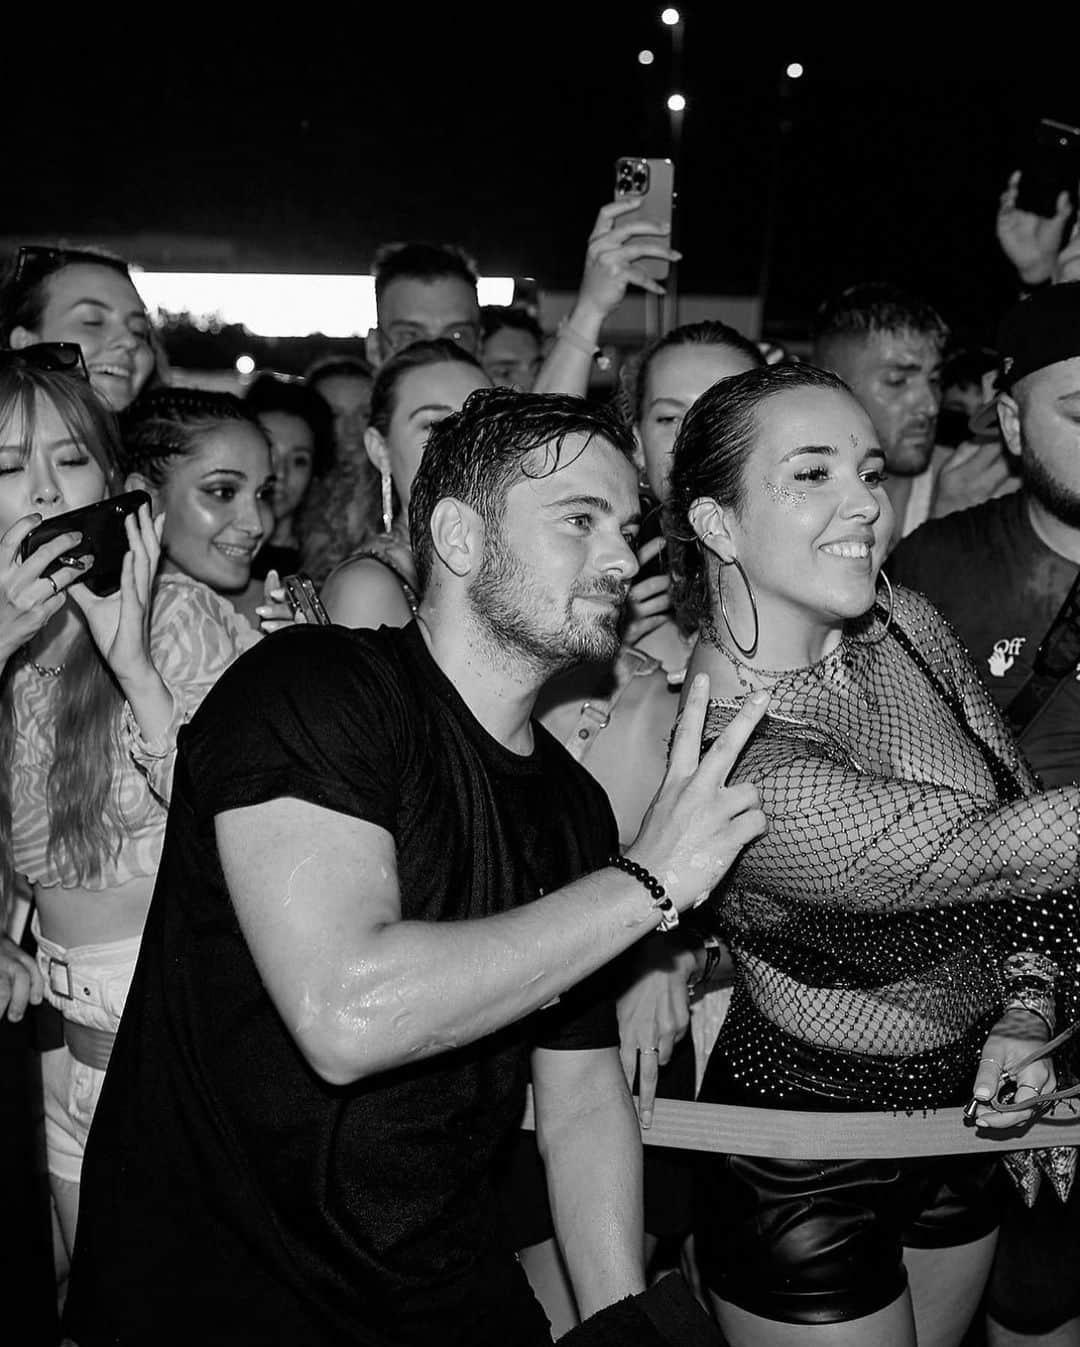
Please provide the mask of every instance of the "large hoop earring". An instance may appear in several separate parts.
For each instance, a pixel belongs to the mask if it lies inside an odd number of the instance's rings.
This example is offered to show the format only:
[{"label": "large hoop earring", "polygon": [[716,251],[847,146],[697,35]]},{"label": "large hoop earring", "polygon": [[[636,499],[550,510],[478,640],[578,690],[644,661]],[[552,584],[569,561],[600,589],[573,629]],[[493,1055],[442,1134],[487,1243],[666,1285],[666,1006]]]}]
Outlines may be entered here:
[{"label": "large hoop earring", "polygon": [[718,584],[720,610],[731,641],[742,655],[747,658],[753,657],[757,650],[759,637],[759,621],[755,598],[744,569],[738,559],[734,557],[728,562],[721,561],[721,565],[732,565],[736,568],[745,587],[754,619],[754,632],[751,644],[747,647],[742,646],[735,636],[725,605],[722,587]]},{"label": "large hoop earring", "polygon": [[[884,622],[881,631],[871,640],[862,643],[866,645],[876,645],[885,639],[893,619],[895,604],[895,595],[889,579],[885,571],[882,568],[879,572],[879,578],[884,581],[887,592],[887,598],[888,604]],[[874,612],[878,606],[875,600]]]},{"label": "large hoop earring", "polygon": [[384,535],[388,535],[392,532],[393,524],[393,494],[391,474],[384,468],[381,472],[381,506],[383,530]]}]

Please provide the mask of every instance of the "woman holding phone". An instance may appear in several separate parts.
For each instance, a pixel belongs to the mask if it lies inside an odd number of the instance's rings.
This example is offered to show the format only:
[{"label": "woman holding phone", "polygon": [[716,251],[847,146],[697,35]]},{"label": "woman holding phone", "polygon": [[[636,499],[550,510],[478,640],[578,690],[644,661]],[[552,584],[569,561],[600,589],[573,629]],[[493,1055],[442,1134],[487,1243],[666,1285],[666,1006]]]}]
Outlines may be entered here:
[{"label": "woman holding phone", "polygon": [[[114,497],[123,487],[116,424],[86,380],[77,346],[34,345],[0,353],[0,849],[0,905],[7,916],[18,874],[33,886],[36,962],[5,937],[0,945],[0,1013],[20,1019],[28,1002],[49,1001],[63,1016],[63,1044],[43,1054],[47,1157],[58,1227],[57,1270],[62,1281],[74,1236],[82,1154],[131,975],[160,857],[178,730],[231,661],[260,636],[205,582],[246,584],[245,560],[230,544],[228,503],[192,501],[187,527],[180,490],[167,571],[155,581],[168,521],[145,506],[123,523],[128,547],[117,592],[99,597],[90,592],[77,565],[53,566],[80,541],[64,533],[22,558],[23,542],[39,522]],[[214,462],[227,489],[212,474],[207,491],[240,495],[236,464]],[[248,470],[261,483],[269,473],[269,448],[251,439]],[[249,517],[246,500],[239,508],[242,524]]]}]

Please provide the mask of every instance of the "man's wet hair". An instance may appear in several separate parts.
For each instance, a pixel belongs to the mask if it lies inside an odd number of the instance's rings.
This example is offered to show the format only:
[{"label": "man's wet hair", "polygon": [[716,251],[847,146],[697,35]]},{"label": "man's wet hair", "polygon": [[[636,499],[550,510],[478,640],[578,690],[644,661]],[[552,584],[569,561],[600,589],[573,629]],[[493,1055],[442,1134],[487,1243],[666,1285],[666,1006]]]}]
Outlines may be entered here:
[{"label": "man's wet hair", "polygon": [[420,241],[385,244],[376,254],[372,264],[375,283],[376,303],[380,301],[384,292],[393,281],[404,278],[428,283],[449,277],[458,279],[475,291],[477,286],[478,276],[475,262],[458,245],[433,243]]},{"label": "man's wet hair", "polygon": [[[632,434],[611,407],[570,395],[525,393],[502,387],[473,391],[460,411],[445,418],[432,429],[410,495],[409,520],[413,553],[420,590],[427,588],[435,558],[429,522],[439,501],[451,496],[476,511],[488,530],[497,530],[502,520],[507,492],[514,483],[526,477],[541,478],[568,464],[564,441],[571,436],[598,437],[610,444],[632,462],[634,450]],[[582,448],[574,445],[574,457]]]}]

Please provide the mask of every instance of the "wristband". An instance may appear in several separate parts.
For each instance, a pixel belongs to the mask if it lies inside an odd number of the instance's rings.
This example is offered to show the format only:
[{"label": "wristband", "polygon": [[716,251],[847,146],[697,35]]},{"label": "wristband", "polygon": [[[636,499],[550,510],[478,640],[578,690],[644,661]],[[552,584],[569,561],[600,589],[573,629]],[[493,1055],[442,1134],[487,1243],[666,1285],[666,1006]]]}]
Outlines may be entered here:
[{"label": "wristband", "polygon": [[556,334],[557,340],[562,340],[594,359],[600,352],[600,347],[591,343],[580,333],[569,324],[568,320],[564,318],[557,323]]},{"label": "wristband", "polygon": [[1018,979],[1035,979],[1052,989],[1058,973],[1057,965],[1048,956],[1032,951],[1017,951],[1005,958],[1002,965],[1002,980],[1007,985]]},{"label": "wristband", "polygon": [[659,915],[659,931],[670,931],[679,925],[679,913],[673,901],[667,895],[664,886],[643,866],[622,855],[614,855],[608,859],[608,864],[625,872],[640,882],[649,892],[655,909]]},{"label": "wristband", "polygon": [[1054,1037],[1056,1030],[1056,1014],[1053,996],[1045,992],[1017,991],[1009,990],[1006,995],[1004,1010],[1023,1009],[1037,1016],[1046,1024],[1050,1037]]}]

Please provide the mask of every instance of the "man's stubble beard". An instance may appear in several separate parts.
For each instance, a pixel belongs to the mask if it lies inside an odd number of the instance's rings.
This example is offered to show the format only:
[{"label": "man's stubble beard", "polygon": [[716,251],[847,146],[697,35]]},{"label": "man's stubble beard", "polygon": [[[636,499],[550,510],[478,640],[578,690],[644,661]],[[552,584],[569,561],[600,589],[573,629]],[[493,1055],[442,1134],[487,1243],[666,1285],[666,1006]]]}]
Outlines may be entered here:
[{"label": "man's stubble beard", "polygon": [[563,625],[555,631],[539,628],[531,617],[540,605],[540,596],[520,560],[507,546],[498,533],[487,544],[476,579],[469,589],[469,604],[479,633],[496,661],[523,660],[545,678],[585,662],[612,660],[620,647],[619,623],[622,609],[612,607],[610,622],[600,618],[586,623],[572,613],[573,597],[590,593],[626,594],[626,585],[614,580],[580,589],[568,599]]},{"label": "man's stubble beard", "polygon": [[1021,469],[1025,490],[1052,516],[1068,527],[1080,528],[1080,493],[1065,484],[1051,472],[1032,450],[1029,441],[1021,429]]}]

